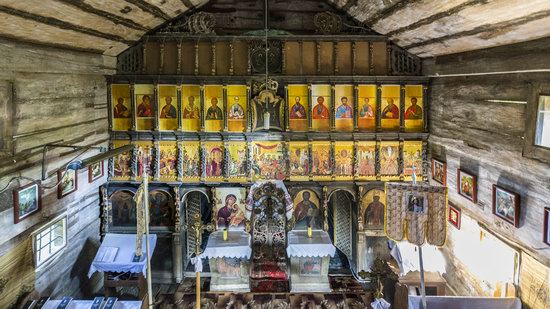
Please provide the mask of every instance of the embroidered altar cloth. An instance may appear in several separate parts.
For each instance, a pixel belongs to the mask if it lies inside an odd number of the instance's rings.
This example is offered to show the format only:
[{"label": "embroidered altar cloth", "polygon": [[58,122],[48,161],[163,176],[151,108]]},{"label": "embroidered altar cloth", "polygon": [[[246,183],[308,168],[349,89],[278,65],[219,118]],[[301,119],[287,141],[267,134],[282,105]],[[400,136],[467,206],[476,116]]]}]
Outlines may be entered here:
[{"label": "embroidered altar cloth", "polygon": [[288,234],[288,240],[287,255],[293,257],[323,257],[327,256],[334,257],[336,250],[332,243],[328,233],[322,230],[312,230],[312,238],[308,238],[307,231],[290,231]]},{"label": "embroidered altar cloth", "polygon": [[205,250],[202,255],[207,258],[219,258],[223,257],[228,258],[250,258],[252,251],[250,244],[251,239],[250,234],[243,231],[233,231],[235,230],[228,231],[228,238],[225,242],[223,239],[223,231],[219,230],[211,234],[208,239],[208,243]]}]

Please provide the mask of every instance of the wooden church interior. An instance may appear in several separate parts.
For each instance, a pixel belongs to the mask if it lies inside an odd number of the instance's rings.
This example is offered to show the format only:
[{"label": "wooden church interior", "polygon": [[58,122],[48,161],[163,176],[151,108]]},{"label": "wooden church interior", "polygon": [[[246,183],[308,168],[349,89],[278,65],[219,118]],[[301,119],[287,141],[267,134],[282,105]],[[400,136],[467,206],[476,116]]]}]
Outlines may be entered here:
[{"label": "wooden church interior", "polygon": [[324,0],[131,0],[109,1],[85,0],[0,1],[0,308],[391,308],[550,308],[550,27],[550,1],[541,0]]}]

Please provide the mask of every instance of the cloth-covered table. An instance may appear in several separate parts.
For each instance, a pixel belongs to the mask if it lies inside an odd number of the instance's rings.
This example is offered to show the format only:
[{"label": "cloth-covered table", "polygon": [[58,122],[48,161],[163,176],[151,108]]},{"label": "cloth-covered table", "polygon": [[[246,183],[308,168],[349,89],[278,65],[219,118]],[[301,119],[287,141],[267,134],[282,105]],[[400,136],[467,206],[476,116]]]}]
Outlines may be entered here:
[{"label": "cloth-covered table", "polygon": [[[122,272],[141,273],[146,278],[146,258],[139,262],[133,262],[136,245],[136,234],[117,234],[107,233],[91,265],[87,276],[90,277],[97,271],[102,272]],[[98,254],[106,248],[118,248],[115,258],[112,262],[103,262]],[[157,242],[157,234],[149,234],[150,248],[150,256],[152,256]],[[147,237],[143,236],[143,244],[142,249],[145,257],[146,247],[145,242]]]},{"label": "cloth-covered table", "polygon": [[[114,309],[140,309],[142,306],[142,301],[119,301],[115,304]],[[93,300],[74,300],[68,305],[67,309],[90,309],[93,303]],[[61,300],[48,300],[42,308],[45,309],[56,309],[61,302]]]},{"label": "cloth-covered table", "polygon": [[252,251],[250,244],[251,237],[250,234],[243,231],[236,231],[234,230],[228,231],[228,238],[225,242],[223,239],[223,231],[220,230],[213,233],[209,236],[206,248],[202,255],[207,258],[244,258],[249,259],[251,255]]},{"label": "cloth-covered table", "polygon": [[287,250],[287,254],[290,258],[291,262],[291,292],[330,292],[331,290],[328,278],[328,270],[330,258],[334,256],[336,251],[327,232],[320,230],[313,230],[311,239],[307,234],[307,231],[292,231],[287,234],[288,243]]},{"label": "cloth-covered table", "polygon": [[[517,298],[494,298],[445,296],[427,296],[426,299],[428,309],[470,309],[474,308],[493,309],[521,309],[521,301]],[[421,308],[421,297],[409,295],[408,302],[408,309],[416,309]]]},{"label": "cloth-covered table", "polygon": [[325,256],[335,257],[336,249],[332,243],[328,233],[322,230],[312,230],[312,238],[308,238],[307,231],[290,231],[287,236],[288,242],[287,251],[287,255],[291,257],[327,257]]},{"label": "cloth-covered table", "polygon": [[229,230],[227,240],[223,241],[223,231],[221,230],[213,233],[209,236],[206,248],[202,256],[208,258],[211,272],[211,280],[210,291],[217,291],[250,292],[249,279],[249,260],[252,254],[250,234],[242,230]]}]

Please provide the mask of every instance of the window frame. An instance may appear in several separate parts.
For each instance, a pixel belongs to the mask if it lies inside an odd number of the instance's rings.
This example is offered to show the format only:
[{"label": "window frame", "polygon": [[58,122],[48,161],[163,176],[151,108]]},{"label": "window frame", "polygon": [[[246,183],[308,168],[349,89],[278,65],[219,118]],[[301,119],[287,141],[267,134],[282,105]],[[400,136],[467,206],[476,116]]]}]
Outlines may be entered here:
[{"label": "window frame", "polygon": [[[32,233],[32,238],[33,254],[34,264],[37,271],[47,266],[58,257],[60,256],[67,246],[68,230],[68,218],[66,214],[63,214],[51,220]],[[39,235],[45,231],[49,229],[51,230],[47,233],[52,233],[55,228],[52,228],[61,221],[63,221],[63,245],[55,252],[48,257],[43,260],[39,261],[39,250],[45,249],[46,247],[51,245],[55,240],[50,240],[47,245],[43,246],[39,249],[37,243]]]},{"label": "window frame", "polygon": [[525,118],[525,129],[523,151],[523,156],[529,158],[538,160],[546,163],[550,163],[550,147],[547,147],[535,144],[539,105],[539,100],[541,96],[550,96],[550,83],[537,83],[532,85],[531,85],[528,97]]},{"label": "window frame", "polygon": [[0,158],[4,158],[13,156],[13,121],[14,117],[13,94],[14,90],[13,86],[13,82],[8,80],[0,80],[0,123],[4,123],[0,128]]}]

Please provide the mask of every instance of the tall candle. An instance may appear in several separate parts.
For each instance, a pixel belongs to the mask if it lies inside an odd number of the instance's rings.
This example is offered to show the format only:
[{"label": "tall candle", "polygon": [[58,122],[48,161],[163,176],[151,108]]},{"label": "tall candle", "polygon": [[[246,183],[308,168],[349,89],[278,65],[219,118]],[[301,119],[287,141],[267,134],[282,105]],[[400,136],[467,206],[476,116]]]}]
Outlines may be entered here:
[{"label": "tall candle", "polygon": [[309,224],[307,231],[307,234],[310,239],[312,236],[312,228]]},{"label": "tall candle", "polygon": [[228,231],[229,230],[225,229],[223,231],[223,240],[226,241],[227,241],[228,237]]}]

